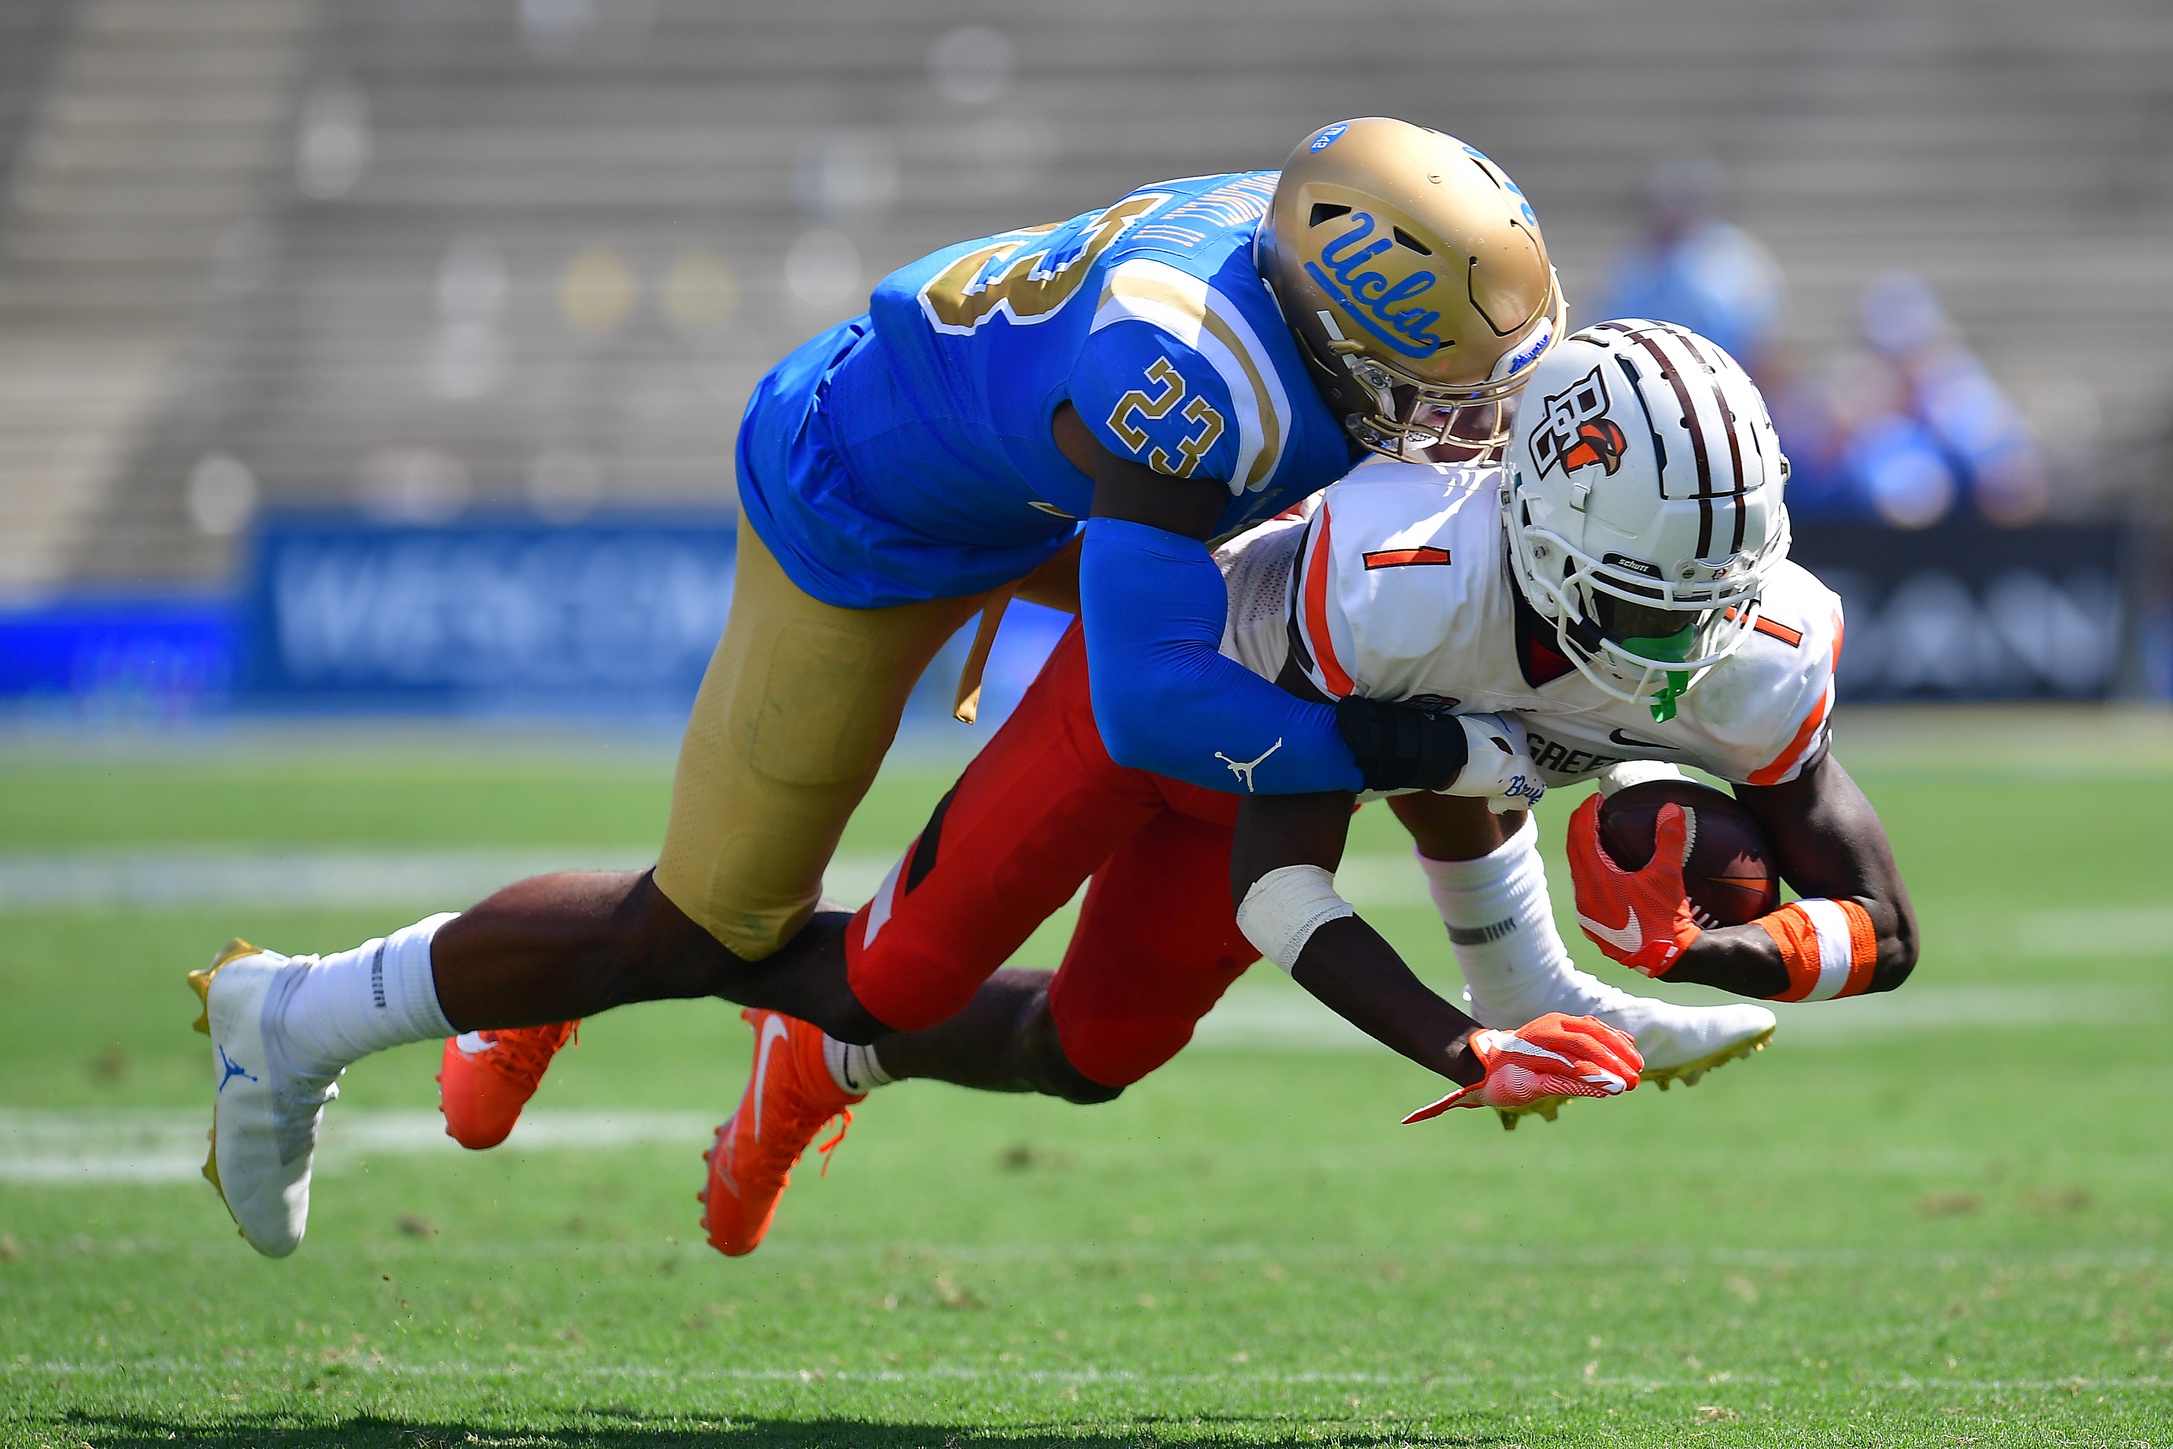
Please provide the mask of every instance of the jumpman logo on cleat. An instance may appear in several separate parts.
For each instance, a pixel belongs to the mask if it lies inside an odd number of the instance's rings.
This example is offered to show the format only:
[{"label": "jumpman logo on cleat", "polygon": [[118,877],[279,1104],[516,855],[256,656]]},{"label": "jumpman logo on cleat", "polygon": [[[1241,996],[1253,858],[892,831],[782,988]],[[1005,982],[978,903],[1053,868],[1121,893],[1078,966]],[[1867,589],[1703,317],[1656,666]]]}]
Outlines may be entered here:
[{"label": "jumpman logo on cleat", "polygon": [[222,1094],[226,1084],[238,1076],[255,1083],[260,1079],[245,1070],[228,1055],[222,1045],[218,1049],[222,1074],[217,1091]]},{"label": "jumpman logo on cleat", "polygon": [[1221,760],[1244,785],[1248,793],[1255,793],[1253,773],[1261,763],[1283,746],[1284,741],[1280,736],[1271,747],[1253,760],[1248,762],[1239,762],[1219,751],[1215,752],[1215,758]]}]

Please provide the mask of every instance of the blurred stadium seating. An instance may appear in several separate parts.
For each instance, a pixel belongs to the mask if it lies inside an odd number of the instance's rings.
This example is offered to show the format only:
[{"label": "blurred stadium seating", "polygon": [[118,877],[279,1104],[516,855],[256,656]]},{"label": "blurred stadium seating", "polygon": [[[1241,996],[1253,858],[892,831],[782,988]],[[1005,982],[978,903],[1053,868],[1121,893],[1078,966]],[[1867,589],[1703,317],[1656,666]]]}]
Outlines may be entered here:
[{"label": "blurred stadium seating", "polygon": [[1771,246],[1791,278],[1791,337],[1815,349],[1843,336],[1865,277],[1888,266],[1921,274],[2046,434],[2094,440],[2094,476],[2112,493],[2151,485],[2173,387],[2173,34],[2163,0],[1474,0],[1470,3],[1047,0],[807,0],[792,6],[652,0],[10,0],[0,56],[0,590],[149,588],[223,579],[258,506],[338,505],[421,522],[476,504],[515,504],[568,520],[602,505],[730,506],[732,439],[743,398],[766,366],[814,328],[858,308],[875,276],[939,243],[1081,210],[1154,178],[1275,163],[1305,130],[1343,114],[1391,112],[1457,132],[1508,165],[1538,205],[1574,300],[1594,290],[1656,158],[1695,150],[1718,157],[1734,176],[1734,213]]}]

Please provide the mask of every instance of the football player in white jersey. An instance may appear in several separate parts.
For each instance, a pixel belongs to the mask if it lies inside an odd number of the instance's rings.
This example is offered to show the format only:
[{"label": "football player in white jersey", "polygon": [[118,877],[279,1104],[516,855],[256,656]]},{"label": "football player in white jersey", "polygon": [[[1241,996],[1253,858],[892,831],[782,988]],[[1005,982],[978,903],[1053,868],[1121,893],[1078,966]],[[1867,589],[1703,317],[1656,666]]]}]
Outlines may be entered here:
[{"label": "football player in white jersey", "polygon": [[[1831,753],[1830,724],[1843,627],[1839,599],[1786,555],[1785,462],[1757,389],[1720,348],[1676,326],[1632,321],[1602,323],[1573,337],[1535,378],[1503,469],[1384,461],[1359,466],[1300,521],[1279,519],[1227,549],[1234,619],[1224,647],[1254,670],[1314,696],[1439,700],[1441,709],[1505,717],[1545,782],[1620,781],[1687,764],[1724,778],[1773,839],[1782,875],[1805,896],[1750,925],[1706,930],[1695,920],[1680,883],[1687,824],[1678,806],[1663,808],[1655,860],[1639,873],[1619,871],[1598,844],[1596,796],[1573,815],[1568,838],[1580,921],[1602,952],[1636,970],[1774,1000],[1814,1000],[1899,986],[1916,960],[1914,915],[1877,816]],[[1528,1009],[1593,1009],[1571,973],[1541,963],[1556,955],[1532,825],[1507,829],[1451,796],[1397,795],[1483,1019]],[[1244,803],[1234,873],[1243,895],[1238,920],[1265,955],[1294,966],[1320,931],[1323,960],[1388,949],[1338,900],[1323,869],[1339,858],[1348,812],[1326,796]],[[1667,1062],[1667,1044],[1632,1027],[1649,1062]],[[1523,957],[1518,970],[1489,954]]]},{"label": "football player in white jersey", "polygon": [[[1405,762],[1435,788],[1389,798],[1411,833],[1482,1028],[1514,1027],[1553,1012],[1592,1017],[1635,1037],[1647,1078],[1684,1080],[1765,1043],[1775,1019],[1763,1006],[1677,1007],[1622,992],[1574,968],[1554,926],[1529,806],[1550,786],[1598,777],[1604,785],[1690,765],[1727,779],[1773,840],[1783,876],[1806,896],[1745,927],[1702,928],[1680,881],[1687,823],[1678,807],[1663,807],[1653,862],[1625,873],[1598,847],[1596,795],[1569,822],[1578,915],[1603,952],[1647,975],[1706,982],[1747,996],[1802,1001],[1900,985],[1916,957],[1913,914],[1877,817],[1829,750],[1841,617],[1837,598],[1786,556],[1785,463],[1758,392],[1732,359],[1704,339],[1666,324],[1617,321],[1567,339],[1536,372],[1503,463],[1366,462],[1306,507],[1243,534],[1219,551],[1231,602],[1222,652],[1297,694],[1339,703],[1423,700],[1464,720],[1460,750],[1418,744],[1383,710],[1378,753],[1424,748],[1442,756]],[[1402,1053],[1449,1076],[1472,1020],[1427,989],[1333,888],[1356,794],[1223,795],[1115,765],[1095,735],[1077,631],[1062,643],[1014,716],[975,760],[869,904],[832,936],[856,986],[933,1025],[855,1046],[773,1013],[755,1013],[766,1046],[741,1104],[763,1144],[760,1223],[729,1252],[759,1243],[789,1166],[821,1127],[875,1086],[912,1076],[1103,1102],[1175,1054],[1232,979],[1265,955],[1340,1014]],[[1038,923],[1092,879],[1068,953],[1057,972],[997,970]],[[1258,760],[1225,760],[1240,783]]]}]

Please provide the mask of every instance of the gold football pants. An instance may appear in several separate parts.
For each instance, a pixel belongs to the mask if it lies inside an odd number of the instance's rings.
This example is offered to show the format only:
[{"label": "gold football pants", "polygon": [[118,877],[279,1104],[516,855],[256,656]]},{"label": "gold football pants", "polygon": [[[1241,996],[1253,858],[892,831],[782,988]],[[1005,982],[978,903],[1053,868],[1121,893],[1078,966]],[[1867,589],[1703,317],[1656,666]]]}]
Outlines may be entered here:
[{"label": "gold football pants", "polygon": [[[666,836],[655,874],[658,887],[678,908],[743,959],[759,960],[775,952],[814,913],[823,874],[850,815],[875,777],[913,687],[939,649],[983,604],[984,594],[866,609],[840,608],[812,598],[789,579],[751,527],[742,522],[732,603],[724,634],[705,672],[680,751]],[[1076,610],[1076,550],[1073,546],[1034,572],[1019,588],[1020,595]]]}]

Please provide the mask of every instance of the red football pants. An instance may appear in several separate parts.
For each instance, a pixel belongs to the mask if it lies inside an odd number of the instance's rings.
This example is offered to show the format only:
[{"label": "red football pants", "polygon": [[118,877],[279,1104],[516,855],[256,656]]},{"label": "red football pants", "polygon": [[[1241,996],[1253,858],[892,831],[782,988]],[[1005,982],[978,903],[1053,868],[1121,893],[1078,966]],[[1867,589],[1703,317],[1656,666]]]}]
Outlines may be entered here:
[{"label": "red football pants", "polygon": [[1259,955],[1235,925],[1228,871],[1239,798],[1115,764],[1106,754],[1092,716],[1082,630],[1072,625],[1015,711],[976,757],[846,933],[850,985],[863,1006],[894,1030],[921,1030],[955,1015],[1040,924],[1092,877],[1077,926],[1049,991],[1061,1048],[1074,1068],[1091,1080],[1113,1088],[1135,1082],[1178,1053],[1222,993]]}]

